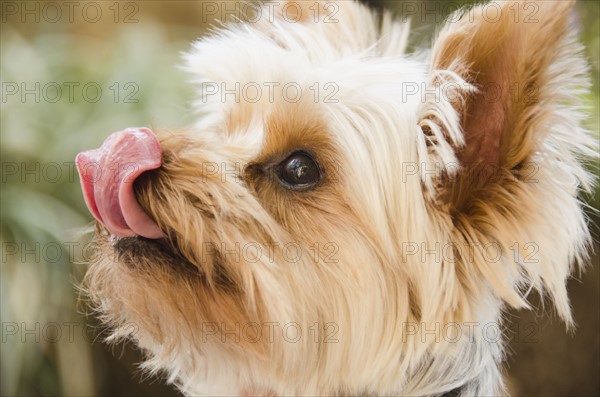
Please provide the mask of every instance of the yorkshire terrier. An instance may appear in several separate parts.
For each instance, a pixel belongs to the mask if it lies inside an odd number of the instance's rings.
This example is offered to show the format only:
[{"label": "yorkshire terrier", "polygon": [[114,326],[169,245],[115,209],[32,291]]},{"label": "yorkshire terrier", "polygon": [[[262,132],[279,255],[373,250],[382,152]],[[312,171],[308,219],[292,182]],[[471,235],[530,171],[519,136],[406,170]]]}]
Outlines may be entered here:
[{"label": "yorkshire terrier", "polygon": [[100,148],[79,154],[77,160],[85,201],[98,223],[95,238],[103,257],[89,268],[84,285],[102,318],[119,337],[129,338],[147,353],[146,369],[163,373],[185,393],[193,395],[492,395],[507,393],[501,372],[503,356],[502,315],[506,307],[528,308],[527,296],[533,290],[549,298],[568,327],[573,323],[565,284],[571,271],[586,261],[590,237],[579,191],[592,188],[594,180],[584,167],[585,157],[596,156],[591,137],[584,129],[581,96],[588,89],[587,66],[570,19],[573,1],[497,2],[476,6],[452,15],[438,33],[430,51],[407,52],[409,24],[353,1],[280,1],[257,4],[247,21],[234,21],[196,42],[184,59],[199,94],[194,103],[198,122],[186,129],[163,131],[135,127],[112,134]]}]

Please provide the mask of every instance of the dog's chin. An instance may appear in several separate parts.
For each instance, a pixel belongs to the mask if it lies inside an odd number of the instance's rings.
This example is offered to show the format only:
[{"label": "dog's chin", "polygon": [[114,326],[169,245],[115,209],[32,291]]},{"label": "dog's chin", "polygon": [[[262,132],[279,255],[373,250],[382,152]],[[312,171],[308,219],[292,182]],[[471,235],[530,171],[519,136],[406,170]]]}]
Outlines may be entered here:
[{"label": "dog's chin", "polygon": [[116,261],[132,269],[137,269],[151,271],[153,267],[160,266],[165,267],[172,271],[183,275],[196,276],[201,276],[201,270],[195,265],[180,255],[172,248],[172,244],[166,238],[158,239],[150,239],[138,236],[134,237],[119,237],[111,236],[107,238],[111,241],[114,251]]}]

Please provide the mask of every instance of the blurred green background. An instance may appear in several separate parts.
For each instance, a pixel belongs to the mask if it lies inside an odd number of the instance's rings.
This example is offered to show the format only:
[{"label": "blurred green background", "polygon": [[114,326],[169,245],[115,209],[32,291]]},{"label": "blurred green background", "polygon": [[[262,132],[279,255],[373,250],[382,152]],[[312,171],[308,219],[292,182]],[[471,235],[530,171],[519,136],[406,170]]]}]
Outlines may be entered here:
[{"label": "blurred green background", "polygon": [[[103,332],[78,300],[75,288],[85,271],[84,262],[95,254],[86,244],[89,237],[82,234],[82,227],[92,223],[82,198],[73,162],[77,152],[98,146],[109,133],[130,126],[183,127],[193,120],[187,103],[193,95],[184,75],[177,67],[181,52],[188,49],[191,41],[204,34],[215,17],[227,18],[225,10],[236,9],[231,1],[55,2],[2,2],[0,12],[1,145],[2,181],[0,195],[1,291],[1,345],[0,391],[2,395],[86,396],[101,395],[178,395],[159,378],[149,378],[137,368],[142,357],[128,345],[110,347],[102,343]],[[600,369],[600,292],[597,256],[593,265],[569,282],[578,330],[571,336],[554,316],[543,311],[541,301],[537,312],[511,312],[509,321],[512,334],[506,371],[513,395],[600,395],[599,377]],[[597,1],[582,1],[577,3],[577,16],[573,23],[579,26],[593,73],[593,93],[586,100],[590,107],[587,125],[593,131],[599,131],[600,10]],[[426,15],[413,16],[413,45],[429,45],[436,24],[440,23],[444,14],[467,2],[411,1],[420,10],[430,10]],[[373,6],[406,11],[406,3],[394,1],[371,1]],[[590,208],[590,218],[597,242],[599,217]],[[207,3],[217,4],[220,13],[207,15]],[[598,209],[598,193],[585,199]]]}]

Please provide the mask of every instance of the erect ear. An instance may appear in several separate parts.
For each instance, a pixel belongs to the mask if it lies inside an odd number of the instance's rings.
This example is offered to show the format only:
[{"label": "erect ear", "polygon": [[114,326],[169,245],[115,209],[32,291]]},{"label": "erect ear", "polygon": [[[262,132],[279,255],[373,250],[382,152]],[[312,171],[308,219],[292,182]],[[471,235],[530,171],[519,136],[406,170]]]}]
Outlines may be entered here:
[{"label": "erect ear", "polygon": [[[561,315],[568,320],[570,316],[564,283],[573,260],[584,256],[588,233],[583,213],[576,197],[578,183],[588,187],[592,179],[580,164],[581,155],[594,155],[590,139],[581,127],[578,96],[587,85],[587,67],[573,33],[569,31],[570,14],[574,1],[517,1],[495,2],[473,8],[452,18],[440,32],[432,51],[430,84],[444,86],[454,82],[453,89],[443,91],[448,97],[431,99],[424,103],[420,123],[423,131],[419,157],[435,164],[442,172],[424,181],[435,204],[448,210],[457,233],[472,241],[499,243],[505,256],[500,263],[477,263],[475,270],[493,285],[497,293],[514,306],[525,305],[518,287],[531,286],[549,291]],[[535,260],[525,265],[521,259],[529,254],[535,250]],[[516,249],[521,256],[511,254]]]},{"label": "erect ear", "polygon": [[[454,15],[439,34],[432,52],[431,71],[432,83],[437,84],[450,76],[463,87],[459,90],[453,90],[450,101],[459,117],[457,125],[445,125],[444,143],[451,145],[452,152],[462,169],[469,172],[469,178],[462,178],[460,198],[455,188],[454,200],[462,198],[457,204],[463,203],[468,197],[467,192],[497,180],[500,170],[517,171],[528,163],[551,132],[544,121],[550,119],[558,104],[575,93],[577,82],[573,79],[586,72],[586,66],[578,52],[580,48],[568,32],[570,13],[574,0],[556,1],[517,1],[493,2],[465,11],[461,17]],[[424,114],[422,125],[431,125],[432,113]]]}]

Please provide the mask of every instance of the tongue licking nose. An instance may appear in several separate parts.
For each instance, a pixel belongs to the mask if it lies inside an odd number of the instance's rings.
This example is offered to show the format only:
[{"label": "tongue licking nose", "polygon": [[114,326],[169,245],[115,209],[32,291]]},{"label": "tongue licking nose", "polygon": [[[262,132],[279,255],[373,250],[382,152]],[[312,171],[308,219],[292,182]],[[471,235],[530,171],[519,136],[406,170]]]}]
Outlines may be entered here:
[{"label": "tongue licking nose", "polygon": [[105,141],[100,148],[79,153],[76,160],[78,170],[85,201],[91,213],[113,234],[120,237],[128,237],[139,236],[152,239],[157,239],[165,236],[158,226],[145,212],[136,200],[133,188],[133,183],[138,176],[147,171],[159,168],[162,164],[162,158],[160,145],[156,137],[148,128],[129,128],[110,135]]}]

